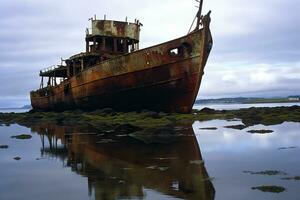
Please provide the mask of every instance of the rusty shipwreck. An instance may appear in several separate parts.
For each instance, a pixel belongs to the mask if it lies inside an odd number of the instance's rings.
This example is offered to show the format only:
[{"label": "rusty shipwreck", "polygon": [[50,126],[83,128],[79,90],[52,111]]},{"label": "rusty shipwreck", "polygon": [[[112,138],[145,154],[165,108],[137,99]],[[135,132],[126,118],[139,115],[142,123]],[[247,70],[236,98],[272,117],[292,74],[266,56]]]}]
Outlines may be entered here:
[{"label": "rusty shipwreck", "polygon": [[98,109],[107,107],[122,111],[139,110],[143,109],[161,111],[186,113],[190,112],[197,96],[207,60],[213,44],[210,29],[210,11],[206,16],[201,16],[202,0],[195,19],[196,23],[195,28],[186,35],[180,38],[147,48],[139,50],[139,39],[141,23],[137,20],[133,23],[108,20],[91,19],[92,28],[86,30],[86,52],[75,55],[65,60],[59,65],[40,71],[41,84],[39,89],[30,93],[32,108],[37,110]]}]

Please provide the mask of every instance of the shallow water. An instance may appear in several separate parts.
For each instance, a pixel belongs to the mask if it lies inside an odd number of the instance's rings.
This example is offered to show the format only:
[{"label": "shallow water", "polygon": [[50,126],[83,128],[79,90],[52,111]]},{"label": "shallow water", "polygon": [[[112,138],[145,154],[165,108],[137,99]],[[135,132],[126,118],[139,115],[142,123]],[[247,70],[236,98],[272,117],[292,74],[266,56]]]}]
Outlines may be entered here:
[{"label": "shallow water", "polygon": [[17,113],[24,113],[29,111],[31,109],[16,108],[0,108],[0,113],[14,113],[12,112]]},{"label": "shallow water", "polygon": [[[175,127],[181,131],[180,136],[165,139],[164,143],[145,143],[149,138],[144,139],[126,136],[119,133],[108,133],[104,135],[93,130],[79,130],[73,127],[64,127],[51,124],[41,124],[28,128],[17,125],[5,126],[0,126],[0,145],[9,145],[9,149],[0,149],[0,199],[9,199],[13,200],[24,199],[147,199],[195,199],[204,200],[217,199],[221,200],[246,199],[299,199],[300,181],[280,179],[300,175],[300,123],[286,123],[274,126],[265,127],[260,125],[242,130],[227,129],[223,126],[240,124],[240,121],[232,121],[214,120],[205,122],[195,122],[193,127]],[[286,188],[282,193],[269,193],[250,189],[261,185],[274,185]],[[242,171],[251,171],[256,172],[265,170],[278,170],[286,173],[288,175],[252,175]],[[246,131],[252,129],[270,129],[275,132],[268,134],[251,134]],[[11,136],[25,133],[33,135],[32,139],[26,140],[19,140],[10,138]],[[216,127],[218,130],[200,130],[207,127]],[[19,161],[12,159],[17,156],[22,157]],[[294,147],[289,149],[282,149],[282,147]]]},{"label": "shallow water", "polygon": [[[216,191],[216,199],[241,199],[245,200],[249,199],[299,199],[300,181],[290,180],[282,180],[282,178],[300,176],[300,123],[285,123],[273,126],[265,126],[259,125],[248,128],[244,130],[237,130],[224,128],[224,126],[239,124],[241,122],[230,122],[219,120],[214,120],[206,122],[195,122],[194,127],[202,153],[206,168],[210,176],[214,178],[213,184]],[[273,185],[285,187],[286,191],[278,194],[270,193],[266,193],[256,190],[250,188],[262,185]],[[264,175],[252,175],[243,171],[247,171],[260,172],[267,170],[273,170],[282,171],[288,175],[276,175],[272,176]],[[264,129],[273,130],[273,133],[265,134],[251,134],[246,131],[255,129]],[[215,131],[197,130],[201,127],[209,127],[214,126],[219,129]]]}]

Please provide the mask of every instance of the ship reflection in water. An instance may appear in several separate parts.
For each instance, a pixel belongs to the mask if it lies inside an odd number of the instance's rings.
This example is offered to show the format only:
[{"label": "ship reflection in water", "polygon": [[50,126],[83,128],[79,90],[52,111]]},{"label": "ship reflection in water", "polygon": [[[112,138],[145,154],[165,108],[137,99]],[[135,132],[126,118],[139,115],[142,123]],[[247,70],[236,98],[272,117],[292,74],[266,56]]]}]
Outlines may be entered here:
[{"label": "ship reflection in water", "polygon": [[48,124],[36,127],[32,127],[32,131],[38,133],[42,140],[42,144],[41,153],[43,158],[59,158],[63,163],[64,167],[69,168],[74,172],[88,179],[88,191],[90,198],[95,199],[188,199],[209,200],[214,199],[215,191],[204,165],[199,147],[194,133],[192,127],[188,128],[182,130],[183,135],[174,140],[170,143],[164,144],[154,143],[146,144],[142,141],[131,137],[111,133],[109,138],[102,134],[86,133],[82,133],[71,128]]}]

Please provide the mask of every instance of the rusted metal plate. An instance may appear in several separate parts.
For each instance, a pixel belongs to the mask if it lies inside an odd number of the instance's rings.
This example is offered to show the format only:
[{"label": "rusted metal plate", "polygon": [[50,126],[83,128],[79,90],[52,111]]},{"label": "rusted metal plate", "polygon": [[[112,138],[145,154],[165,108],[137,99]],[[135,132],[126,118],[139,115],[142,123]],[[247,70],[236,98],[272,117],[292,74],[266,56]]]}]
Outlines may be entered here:
[{"label": "rusted metal plate", "polygon": [[140,33],[140,24],[138,23],[133,23],[123,22],[108,20],[92,20],[92,31],[90,36],[103,36],[110,37],[127,38],[139,41]]}]

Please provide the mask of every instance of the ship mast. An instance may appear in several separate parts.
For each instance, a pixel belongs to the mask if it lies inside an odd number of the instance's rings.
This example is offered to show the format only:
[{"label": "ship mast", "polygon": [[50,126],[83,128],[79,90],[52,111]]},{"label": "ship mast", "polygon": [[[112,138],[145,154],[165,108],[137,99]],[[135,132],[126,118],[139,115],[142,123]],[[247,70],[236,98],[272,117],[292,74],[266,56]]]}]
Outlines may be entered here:
[{"label": "ship mast", "polygon": [[195,21],[197,17],[197,22],[195,30],[198,30],[200,26],[202,17],[202,16],[203,0],[194,0],[199,3],[199,7],[197,6],[196,6],[198,9],[198,11],[192,23],[188,32],[188,34],[190,33],[193,26],[195,22]]},{"label": "ship mast", "polygon": [[199,9],[197,15],[197,24],[196,29],[199,29],[200,23],[201,25],[201,20],[202,16],[200,15],[202,15],[203,1],[204,0],[199,0],[201,1],[197,0],[195,1],[199,2]]}]

